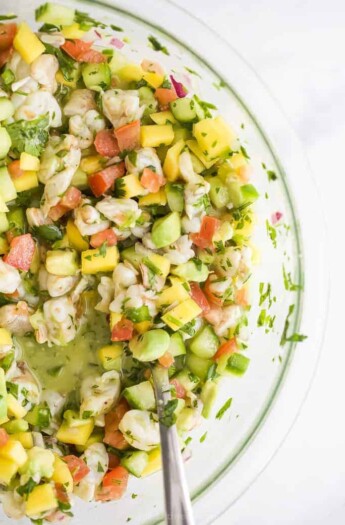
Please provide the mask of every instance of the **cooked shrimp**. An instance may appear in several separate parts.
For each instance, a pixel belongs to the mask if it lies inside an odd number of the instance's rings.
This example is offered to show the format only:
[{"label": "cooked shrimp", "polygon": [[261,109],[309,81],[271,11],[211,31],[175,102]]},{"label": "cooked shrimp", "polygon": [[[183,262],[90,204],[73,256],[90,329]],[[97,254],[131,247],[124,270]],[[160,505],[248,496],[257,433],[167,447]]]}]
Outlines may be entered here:
[{"label": "cooked shrimp", "polygon": [[104,276],[103,275],[97,289],[100,296],[101,300],[95,307],[95,309],[104,313],[109,313],[109,306],[113,298],[114,294],[114,284],[112,278]]},{"label": "cooked shrimp", "polygon": [[47,224],[52,224],[53,221],[48,217],[45,217],[41,209],[39,208],[27,208],[26,211],[26,215],[28,223],[31,228],[41,226]]},{"label": "cooked shrimp", "polygon": [[30,68],[30,74],[32,78],[36,81],[44,88],[51,93],[54,94],[57,88],[57,84],[55,76],[59,68],[59,64],[57,59],[55,56],[48,54],[43,54],[37,58],[31,63]]},{"label": "cooked shrimp", "polygon": [[81,399],[80,413],[82,418],[84,413],[90,413],[95,416],[109,412],[114,404],[116,403],[120,395],[121,386],[120,375],[117,371],[111,370],[99,376],[89,376],[83,380],[80,391]]},{"label": "cooked shrimp", "polygon": [[79,207],[74,210],[75,224],[82,236],[88,235],[92,235],[103,231],[110,227],[110,222],[102,218],[98,210],[90,204],[90,199],[83,199]]},{"label": "cooked shrimp", "polygon": [[69,100],[63,109],[64,115],[70,117],[74,115],[78,115],[83,116],[88,111],[92,109],[96,109],[96,104],[94,98],[95,92],[87,89],[77,89],[72,92]]},{"label": "cooked shrimp", "polygon": [[130,156],[127,155],[125,159],[126,168],[129,173],[137,174],[142,172],[147,166],[152,166],[159,175],[163,175],[163,172],[160,160],[154,148],[147,147],[136,150],[135,162],[132,161]]},{"label": "cooked shrimp", "polygon": [[14,116],[15,120],[28,120],[28,121],[36,119],[41,116],[48,114],[49,116],[49,125],[52,127],[60,127],[62,123],[60,106],[54,96],[47,91],[39,90],[38,91],[28,94],[24,101],[16,110]]},{"label": "cooked shrimp", "polygon": [[174,265],[182,264],[186,262],[196,256],[192,248],[192,242],[187,235],[182,235],[177,241],[168,247],[164,249],[165,253],[165,257]]},{"label": "cooked shrimp", "polygon": [[141,214],[141,212],[136,201],[132,199],[118,199],[110,197],[105,197],[104,199],[96,204],[96,207],[106,218],[115,223],[118,228],[124,229],[133,227]]},{"label": "cooked shrimp", "polygon": [[17,289],[21,282],[21,278],[18,270],[14,267],[6,263],[0,258],[0,293],[10,294],[14,293]]},{"label": "cooked shrimp", "polygon": [[32,331],[32,327],[29,319],[30,315],[28,305],[25,301],[20,301],[16,304],[12,304],[6,305],[0,308],[0,326],[8,329],[11,333],[15,335],[22,336]]},{"label": "cooked shrimp", "polygon": [[130,122],[140,119],[144,110],[144,106],[140,106],[140,102],[138,92],[134,90],[129,90],[125,91],[118,89],[105,91],[102,96],[103,110],[105,115],[110,121],[114,127],[116,129]]},{"label": "cooked shrimp", "polygon": [[77,138],[80,149],[85,149],[89,147],[93,144],[94,138],[94,134],[101,130],[105,128],[105,121],[97,111],[93,110],[89,110],[83,116],[79,115],[75,115],[70,118],[69,123],[69,132]]},{"label": "cooked shrimp", "polygon": [[59,297],[71,291],[77,282],[79,277],[75,276],[59,276],[51,274],[48,274],[46,280],[46,284],[48,292],[51,297]]}]

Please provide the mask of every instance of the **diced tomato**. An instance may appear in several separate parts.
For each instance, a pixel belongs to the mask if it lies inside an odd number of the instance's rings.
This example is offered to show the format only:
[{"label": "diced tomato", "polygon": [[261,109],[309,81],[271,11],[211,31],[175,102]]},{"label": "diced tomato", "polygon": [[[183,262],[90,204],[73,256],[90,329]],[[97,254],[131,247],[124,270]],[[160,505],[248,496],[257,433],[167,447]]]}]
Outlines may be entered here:
[{"label": "diced tomato", "polygon": [[224,355],[229,355],[236,352],[238,350],[236,338],[234,337],[222,344],[218,349],[216,353],[212,358],[215,362],[216,361],[221,357]]},{"label": "diced tomato", "polygon": [[160,64],[147,59],[145,59],[141,62],[141,66],[144,71],[157,73],[159,75],[164,75],[164,70]]},{"label": "diced tomato", "polygon": [[191,296],[192,298],[198,305],[202,310],[204,314],[208,313],[210,309],[210,306],[208,301],[204,293],[200,287],[199,284],[195,282],[191,282],[190,284],[191,292]]},{"label": "diced tomato", "polygon": [[90,187],[93,193],[96,197],[100,197],[103,194],[110,189],[116,179],[124,175],[125,171],[125,166],[124,162],[120,162],[122,163],[112,165],[104,169],[89,176],[88,181]]},{"label": "diced tomato", "polygon": [[163,176],[157,173],[149,168],[145,167],[147,168],[144,168],[143,173],[140,179],[140,183],[141,183],[143,187],[150,191],[152,193],[156,193],[159,191],[160,187],[164,185],[165,184],[165,180]]},{"label": "diced tomato", "polygon": [[108,466],[110,470],[120,465],[120,458],[114,454],[110,453],[108,453]]},{"label": "diced tomato", "polygon": [[83,53],[84,53],[90,49],[92,45],[92,42],[87,42],[79,39],[75,39],[73,40],[66,40],[64,44],[61,47],[61,49],[74,59],[78,61],[78,57]]},{"label": "diced tomato", "polygon": [[117,140],[120,151],[125,151],[123,150],[129,151],[134,149],[140,146],[140,120],[136,120],[119,128],[115,130],[115,136]]},{"label": "diced tomato", "polygon": [[17,29],[17,25],[14,23],[9,23],[5,24],[0,24],[0,51],[8,50],[12,45]]},{"label": "diced tomato", "polygon": [[68,211],[70,210],[66,209],[67,208],[59,203],[58,204],[54,206],[49,210],[48,214],[49,218],[53,220],[53,221],[57,221]]},{"label": "diced tomato", "polygon": [[120,151],[117,140],[114,134],[113,130],[107,129],[99,131],[96,135],[94,142],[95,147],[97,152],[102,156],[107,157],[113,157],[117,155]]},{"label": "diced tomato", "polygon": [[219,306],[223,304],[223,302],[222,298],[217,296],[212,289],[212,284],[215,279],[218,279],[218,276],[215,274],[210,274],[208,278],[205,283],[204,290],[206,296],[209,301],[214,305],[215,305]]},{"label": "diced tomato", "polygon": [[115,448],[122,450],[128,448],[128,444],[123,435],[119,430],[119,424],[124,415],[130,408],[126,400],[122,398],[117,405],[110,412],[105,415],[105,434],[103,442]]},{"label": "diced tomato", "polygon": [[78,188],[72,187],[70,187],[66,192],[60,201],[60,204],[70,210],[75,209],[79,204],[81,200],[81,192]]},{"label": "diced tomato", "polygon": [[14,160],[8,164],[7,168],[10,175],[13,180],[20,178],[24,173],[25,172],[21,169],[20,168],[20,160]]},{"label": "diced tomato", "polygon": [[194,244],[198,246],[203,249],[213,247],[212,241],[213,237],[220,225],[220,220],[214,217],[208,216],[204,216],[202,220],[201,227],[199,233],[191,234],[190,236]]},{"label": "diced tomato", "polygon": [[174,88],[157,88],[154,94],[155,97],[158,101],[160,106],[163,107],[167,106],[169,103],[177,99],[178,97]]},{"label": "diced tomato", "polygon": [[107,61],[107,57],[102,53],[98,51],[91,49],[89,50],[84,52],[79,55],[77,61],[80,62],[91,63],[95,64],[98,63],[103,63]]},{"label": "diced tomato", "polygon": [[93,248],[97,248],[101,246],[105,243],[108,246],[113,246],[117,244],[117,237],[114,231],[110,228],[100,232],[92,235],[90,241],[90,243]]},{"label": "diced tomato", "polygon": [[174,362],[174,358],[171,353],[167,351],[167,352],[164,353],[158,360],[161,366],[165,368],[169,368]]},{"label": "diced tomato", "polygon": [[185,397],[186,395],[186,391],[182,384],[176,379],[172,379],[170,382],[170,384],[174,386],[176,394],[176,397],[181,399]]},{"label": "diced tomato", "polygon": [[65,461],[72,476],[74,483],[79,483],[90,471],[90,469],[82,459],[74,455],[68,455],[61,458]]},{"label": "diced tomato", "polygon": [[55,483],[55,490],[56,496],[59,502],[64,503],[69,503],[69,500],[68,495],[66,489],[63,484],[59,483]]},{"label": "diced tomato", "polygon": [[102,487],[96,495],[96,501],[107,501],[120,499],[126,491],[128,482],[129,474],[125,468],[121,466],[117,466],[106,474],[103,479]]},{"label": "diced tomato", "polygon": [[236,291],[235,294],[235,303],[241,306],[248,306],[248,290],[246,287],[242,287],[242,288]]},{"label": "diced tomato", "polygon": [[11,241],[9,253],[4,256],[4,261],[9,264],[19,269],[25,271],[29,271],[30,267],[35,250],[35,243],[30,233],[14,237]]},{"label": "diced tomato", "polygon": [[0,447],[4,446],[8,442],[9,438],[8,434],[5,429],[0,428]]},{"label": "diced tomato", "polygon": [[133,334],[134,326],[133,322],[127,319],[123,318],[112,328],[111,340],[114,342],[119,341],[128,341],[132,338]]},{"label": "diced tomato", "polygon": [[8,62],[11,57],[13,53],[13,48],[9,47],[11,48],[5,49],[7,50],[0,51],[0,68],[1,68]]}]

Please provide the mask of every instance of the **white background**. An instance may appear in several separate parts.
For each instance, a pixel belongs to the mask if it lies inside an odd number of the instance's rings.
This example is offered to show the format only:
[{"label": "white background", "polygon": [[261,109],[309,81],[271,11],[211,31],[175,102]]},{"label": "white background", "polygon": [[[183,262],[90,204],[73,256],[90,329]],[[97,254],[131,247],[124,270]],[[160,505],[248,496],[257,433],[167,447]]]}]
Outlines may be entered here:
[{"label": "white background", "polygon": [[266,470],[232,509],[213,525],[261,525],[292,524],[296,525],[319,524],[336,525],[345,524],[345,311],[344,303],[345,289],[345,80],[345,0],[337,0],[173,0],[178,5],[183,6],[225,38],[253,67],[281,105],[304,145],[319,189],[328,229],[328,254],[332,284],[328,327],[323,352],[311,392],[292,431]]}]

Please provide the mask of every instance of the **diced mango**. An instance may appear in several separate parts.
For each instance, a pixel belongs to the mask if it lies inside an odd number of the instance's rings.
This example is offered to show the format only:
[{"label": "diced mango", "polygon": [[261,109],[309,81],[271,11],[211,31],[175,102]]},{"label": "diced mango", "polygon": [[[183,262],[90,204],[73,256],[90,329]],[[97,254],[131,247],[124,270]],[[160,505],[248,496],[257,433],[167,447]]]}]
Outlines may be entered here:
[{"label": "diced mango", "polygon": [[71,247],[78,251],[84,251],[88,249],[89,248],[89,244],[82,236],[72,219],[69,219],[67,223],[66,230],[68,238],[69,244],[70,242]]},{"label": "diced mango", "polygon": [[67,465],[59,456],[55,456],[54,466],[54,470],[53,475],[51,479],[56,483],[62,484],[67,489],[65,490],[69,493],[73,491],[73,479],[69,469]]},{"label": "diced mango", "polygon": [[144,72],[140,65],[134,64],[127,64],[118,71],[117,74],[122,81],[129,82],[136,82],[140,81],[143,78]]},{"label": "diced mango", "polygon": [[123,315],[115,312],[110,312],[110,318],[109,322],[110,326],[110,330],[112,330],[115,325],[121,320],[122,316]]},{"label": "diced mango", "polygon": [[177,282],[170,287],[163,290],[157,298],[156,302],[158,307],[165,305],[170,305],[176,302],[180,303],[184,301],[190,297],[190,293],[188,291],[181,282]]},{"label": "diced mango", "polygon": [[27,459],[27,454],[21,442],[10,439],[7,443],[0,448],[0,457],[14,462],[20,467],[26,463]]},{"label": "diced mango", "polygon": [[17,192],[21,192],[29,190],[38,187],[38,181],[37,172],[35,171],[25,171],[19,178],[13,179],[13,183],[15,188]]},{"label": "diced mango", "polygon": [[3,255],[8,253],[9,249],[9,245],[6,238],[2,237],[0,237],[0,255]]},{"label": "diced mango", "polygon": [[104,434],[101,429],[96,429],[89,438],[85,444],[86,445],[76,445],[76,450],[80,453],[84,452],[89,446],[95,443],[101,443],[103,442]]},{"label": "diced mango", "polygon": [[95,274],[101,272],[109,272],[113,270],[116,266],[118,262],[119,258],[119,254],[118,250],[116,246],[112,246],[110,247],[106,247],[103,254],[100,249],[92,249],[81,252],[81,265],[82,263],[81,269],[82,273],[87,274]]},{"label": "diced mango", "polygon": [[8,415],[17,419],[22,419],[27,414],[28,410],[20,404],[18,400],[11,394],[7,394]]},{"label": "diced mango", "polygon": [[120,178],[121,182],[121,197],[130,198],[140,196],[145,194],[146,192],[145,188],[141,184],[137,175],[129,174]]},{"label": "diced mango", "polygon": [[161,255],[152,253],[148,257],[144,258],[143,263],[147,265],[150,269],[150,266],[154,272],[155,273],[163,277],[167,277],[170,271],[171,262],[165,257]]},{"label": "diced mango", "polygon": [[12,337],[10,331],[5,328],[0,328],[0,345],[12,345]]},{"label": "diced mango", "polygon": [[228,160],[228,161],[231,167],[235,170],[236,170],[245,166],[249,163],[248,162],[242,153],[234,153]]},{"label": "diced mango", "polygon": [[109,370],[114,370],[112,369],[120,370],[121,366],[123,351],[123,345],[120,343],[116,344],[111,345],[107,345],[99,349],[97,353],[102,365],[104,369]]},{"label": "diced mango", "polygon": [[151,120],[152,119],[155,124],[162,125],[172,123],[176,123],[176,120],[171,111],[167,110],[159,112],[155,113],[151,113],[150,115]]},{"label": "diced mango", "polygon": [[32,155],[25,152],[22,152],[20,156],[20,169],[24,171],[38,171],[40,167],[40,161],[38,157]]},{"label": "diced mango", "polygon": [[156,448],[148,453],[148,462],[145,468],[142,473],[142,477],[144,477],[154,473],[162,469],[162,461],[161,452],[160,448]]},{"label": "diced mango", "polygon": [[39,270],[41,261],[40,258],[40,253],[38,245],[36,243],[35,248],[35,250],[33,256],[30,266],[30,272],[33,274],[37,274]]},{"label": "diced mango", "polygon": [[30,449],[34,446],[32,432],[26,431],[28,432],[18,432],[11,435],[11,439],[18,441],[22,444],[25,449]]},{"label": "diced mango", "polygon": [[142,147],[157,147],[163,145],[170,145],[174,138],[174,133],[173,128],[171,124],[167,124],[163,125],[149,125],[141,126],[140,132],[141,142]]},{"label": "diced mango", "polygon": [[221,116],[217,117],[204,119],[194,124],[193,128],[193,132],[198,144],[206,158],[212,160],[226,153],[232,149],[235,143],[236,137],[234,133]]},{"label": "diced mango", "polygon": [[72,23],[74,24],[68,25],[63,27],[61,31],[63,35],[66,39],[81,39],[85,33],[86,32],[80,29],[80,25],[77,23]]},{"label": "diced mango", "polygon": [[196,317],[202,312],[201,308],[197,304],[197,303],[190,298],[189,298],[184,301],[173,308],[168,312],[162,316],[162,320],[172,329],[175,331],[179,329],[183,326],[191,321]]},{"label": "diced mango", "polygon": [[165,174],[167,179],[171,182],[175,181],[178,177],[180,173],[179,166],[179,157],[186,143],[181,139],[168,150],[165,159],[163,167],[164,174]]},{"label": "diced mango", "polygon": [[26,22],[22,22],[19,26],[15,37],[13,43],[14,47],[18,52],[26,63],[30,64],[38,57],[45,52],[45,47],[31,29]]},{"label": "diced mango", "polygon": [[59,70],[58,70],[55,76],[56,81],[60,84],[65,85],[70,88],[75,89],[77,86],[77,79],[69,81],[65,79],[61,71]]},{"label": "diced mango", "polygon": [[104,158],[99,155],[91,155],[81,159],[80,166],[81,170],[88,174],[88,175],[94,173],[103,169],[104,165]]},{"label": "diced mango", "polygon": [[68,421],[63,421],[56,435],[58,440],[64,443],[79,445],[85,445],[90,436],[93,431],[94,427],[94,422],[93,418],[89,418],[81,425],[73,427],[69,425]]},{"label": "diced mango", "polygon": [[162,84],[164,80],[164,76],[154,72],[146,72],[143,76],[142,78],[151,86],[155,88],[157,88],[162,85]]},{"label": "diced mango", "polygon": [[13,477],[17,472],[19,467],[18,466],[16,462],[0,457],[0,485],[9,485]]},{"label": "diced mango", "polygon": [[141,321],[143,322],[135,323],[134,326],[136,331],[140,334],[142,334],[148,331],[153,325],[151,321]]},{"label": "diced mango", "polygon": [[35,516],[43,512],[46,512],[54,509],[58,506],[58,502],[55,493],[53,485],[47,483],[40,485],[36,486],[28,496],[25,509],[27,516]]},{"label": "diced mango", "polygon": [[211,160],[207,157],[204,154],[198,144],[196,140],[187,140],[186,143],[188,147],[192,152],[202,163],[205,167],[207,169],[209,169],[218,160],[216,159]]},{"label": "diced mango", "polygon": [[167,202],[167,198],[164,189],[160,189],[157,193],[151,193],[147,195],[139,197],[139,206],[149,206],[156,205],[165,206]]}]

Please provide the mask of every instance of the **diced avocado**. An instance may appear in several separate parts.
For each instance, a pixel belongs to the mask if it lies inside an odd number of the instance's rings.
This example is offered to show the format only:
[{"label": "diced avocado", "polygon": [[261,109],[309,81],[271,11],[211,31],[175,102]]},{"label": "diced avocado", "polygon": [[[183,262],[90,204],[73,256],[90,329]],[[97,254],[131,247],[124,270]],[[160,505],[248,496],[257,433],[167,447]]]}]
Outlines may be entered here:
[{"label": "diced avocado", "polygon": [[181,223],[180,216],[177,212],[173,212],[155,221],[152,228],[152,240],[157,248],[162,248],[168,246],[176,241],[181,235]]},{"label": "diced avocado", "polygon": [[212,360],[199,357],[191,352],[188,352],[186,359],[186,364],[190,371],[197,376],[203,381],[206,379],[207,375],[209,369],[212,364]]},{"label": "diced avocado", "polygon": [[184,209],[184,188],[183,184],[175,183],[168,183],[165,187],[165,191],[167,199],[168,205],[172,212],[182,213]]},{"label": "diced avocado", "polygon": [[250,359],[242,354],[238,353],[233,353],[229,358],[227,361],[226,367],[226,371],[232,373],[236,375],[243,375],[246,371],[249,365],[250,361]]},{"label": "diced avocado", "polygon": [[140,131],[140,138],[142,147],[157,147],[161,145],[170,145],[174,138],[174,133],[173,128],[171,124],[166,124],[164,125],[148,125],[141,126]]},{"label": "diced avocado", "polygon": [[110,87],[111,79],[111,71],[109,65],[106,63],[102,63],[94,64],[90,63],[82,66],[82,76],[86,87],[94,91],[104,91]]},{"label": "diced avocado", "polygon": [[124,456],[121,460],[121,465],[127,469],[130,473],[137,477],[141,477],[144,471],[148,464],[149,458],[148,453],[143,451],[136,451]]},{"label": "diced avocado", "polygon": [[46,259],[46,268],[47,272],[54,275],[63,276],[72,276],[77,274],[78,268],[76,253],[74,250],[52,250],[47,252]]},{"label": "diced avocado", "polygon": [[25,474],[30,477],[36,476],[49,478],[53,475],[55,458],[53,452],[50,450],[35,446],[27,452],[27,459],[25,463],[20,467],[20,473]]},{"label": "diced avocado", "polygon": [[170,107],[171,111],[176,119],[177,120],[184,123],[193,122],[196,118],[195,103],[193,99],[187,98],[180,98],[170,103]]},{"label": "diced avocado", "polygon": [[45,47],[26,22],[19,23],[18,29],[14,38],[13,45],[16,50],[27,64],[30,64],[38,57],[46,51]]},{"label": "diced avocado", "polygon": [[10,434],[14,434],[20,432],[25,432],[29,429],[29,425],[27,421],[23,419],[15,419],[3,424],[2,427]]},{"label": "diced avocado", "polygon": [[127,388],[123,391],[123,395],[127,400],[132,407],[143,410],[153,410],[156,408],[156,404],[154,392],[152,385],[149,381],[145,381],[135,385]]},{"label": "diced avocado", "polygon": [[207,359],[213,357],[217,350],[219,345],[219,340],[213,329],[210,325],[204,325],[198,332],[194,337],[190,340],[189,345],[190,350],[198,357]]},{"label": "diced avocado", "polygon": [[123,347],[123,343],[113,343],[115,344],[105,346],[99,349],[97,353],[102,365],[105,370],[114,370],[121,371],[122,365]]},{"label": "diced avocado", "polygon": [[5,203],[6,203],[13,200],[17,198],[17,193],[15,187],[6,167],[1,167],[0,170],[0,195]]},{"label": "diced avocado", "polygon": [[170,344],[168,350],[168,351],[173,357],[177,357],[177,356],[186,354],[186,349],[182,336],[177,332],[171,335],[170,340]]},{"label": "diced avocado", "polygon": [[[13,103],[7,97],[1,96],[0,99],[0,121],[6,120],[12,116],[15,110]],[[1,153],[0,156],[1,158]]]},{"label": "diced avocado", "polygon": [[209,272],[207,265],[206,265],[200,261],[192,259],[182,264],[178,265],[170,271],[172,274],[177,276],[187,281],[202,282],[206,281],[208,276]]},{"label": "diced avocado", "polygon": [[213,177],[206,177],[206,179],[210,184],[210,190],[209,194],[211,202],[217,209],[225,207],[230,201],[229,191],[225,183],[217,176]]},{"label": "diced avocado", "polygon": [[71,181],[71,185],[78,188],[79,189],[83,190],[88,188],[88,177],[86,173],[79,168],[78,168],[74,174],[73,177]]},{"label": "diced avocado", "polygon": [[4,127],[0,127],[0,159],[3,159],[8,153],[11,147],[12,143],[11,138],[8,132]]},{"label": "diced avocado", "polygon": [[119,256],[118,250],[116,246],[107,246],[103,252],[102,248],[83,251],[81,255],[82,259],[82,264],[81,269],[83,274],[95,274],[101,272],[109,272],[113,271],[116,266],[118,262]]},{"label": "diced avocado", "polygon": [[54,509],[58,507],[58,501],[55,492],[53,484],[45,483],[47,484],[38,485],[29,493],[25,508],[26,515],[29,517],[36,516],[40,514]]},{"label": "diced avocado", "polygon": [[138,253],[137,253],[134,246],[125,249],[121,251],[121,259],[130,263],[135,267],[133,268],[139,269],[139,267],[142,261],[143,257],[144,256]]},{"label": "diced avocado", "polygon": [[194,374],[186,369],[182,369],[175,377],[178,381],[184,388],[187,392],[191,392],[192,391],[199,385],[200,381],[200,379]]},{"label": "diced avocado", "polygon": [[233,148],[236,138],[234,133],[221,117],[219,116],[214,118],[208,118],[201,120],[194,125],[193,130],[193,134],[197,141],[200,148],[205,156],[210,159],[215,159],[228,152]]},{"label": "diced avocado", "polygon": [[7,395],[6,382],[4,370],[0,367],[0,425],[8,420],[7,413]]},{"label": "diced avocado", "polygon": [[170,310],[162,316],[162,319],[172,330],[177,331],[185,325],[197,317],[202,311],[196,302],[195,302],[191,298],[187,299]]},{"label": "diced avocado", "polygon": [[205,382],[202,388],[200,398],[203,403],[202,416],[206,419],[210,417],[212,410],[218,394],[219,388],[217,383],[210,379]]},{"label": "diced avocado", "polygon": [[74,21],[75,14],[75,10],[71,8],[58,4],[48,2],[42,5],[36,9],[35,13],[35,17],[36,21],[42,22],[55,25],[71,25]]},{"label": "diced avocado", "polygon": [[145,362],[156,360],[164,354],[168,350],[170,342],[169,334],[164,329],[153,329],[155,330],[150,330],[131,340],[129,344],[129,347],[134,357],[140,361]]},{"label": "diced avocado", "polygon": [[179,157],[185,145],[184,139],[179,139],[173,146],[169,148],[166,154],[163,166],[163,170],[166,177],[168,181],[173,182],[178,178],[180,174],[179,163]]}]

